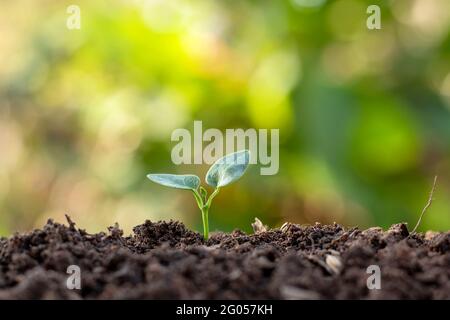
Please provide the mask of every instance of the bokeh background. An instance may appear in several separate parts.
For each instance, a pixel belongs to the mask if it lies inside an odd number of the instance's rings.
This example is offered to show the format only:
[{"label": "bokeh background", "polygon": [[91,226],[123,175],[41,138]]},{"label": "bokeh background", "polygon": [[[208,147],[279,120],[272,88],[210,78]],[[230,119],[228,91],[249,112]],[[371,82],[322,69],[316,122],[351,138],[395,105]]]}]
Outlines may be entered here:
[{"label": "bokeh background", "polygon": [[[434,175],[439,175],[435,199],[419,230],[448,230],[450,223],[450,0],[406,0],[384,1],[340,0],[240,1],[124,0],[96,1],[0,0],[0,236],[41,227],[49,217],[63,223],[65,213],[89,232],[103,230],[117,221],[127,232],[145,220],[178,219],[197,230],[201,230],[201,218],[191,193],[157,186],[146,179],[147,172],[194,173],[204,177],[208,166],[175,166],[171,161],[171,132],[178,127],[192,129],[194,120],[202,120],[204,128],[280,128],[280,172],[274,176],[261,176],[256,165],[239,182],[226,188],[215,200],[210,215],[210,227],[227,231],[238,228],[248,231],[255,215],[270,226],[279,226],[285,221],[309,224],[338,222],[348,226],[386,226],[403,221],[413,226],[427,200]],[[382,30],[368,30],[366,9],[372,3],[381,7]],[[77,4],[81,10],[81,30],[69,30],[66,26],[67,6]]]}]

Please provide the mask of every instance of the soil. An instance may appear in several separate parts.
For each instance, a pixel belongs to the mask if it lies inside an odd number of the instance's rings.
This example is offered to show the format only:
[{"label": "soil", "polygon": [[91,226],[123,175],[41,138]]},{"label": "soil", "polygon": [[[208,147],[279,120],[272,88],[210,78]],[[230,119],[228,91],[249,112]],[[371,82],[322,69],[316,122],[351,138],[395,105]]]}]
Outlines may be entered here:
[{"label": "soil", "polygon": [[[125,237],[118,225],[109,228],[107,233],[90,234],[80,229],[68,218],[68,226],[49,220],[43,229],[0,239],[0,299],[450,299],[450,232],[441,233],[409,234],[405,224],[395,224],[387,232],[378,227],[362,231],[356,228],[346,229],[339,225],[319,225],[305,226],[286,224],[280,229],[265,230],[249,235],[237,230],[231,233],[214,233],[206,243],[200,234],[190,231],[180,222],[147,222],[134,228],[134,235]],[[69,290],[66,286],[68,275],[66,271],[69,265],[79,265],[81,272],[81,290]],[[379,265],[381,272],[381,289],[367,289],[368,265]]]}]

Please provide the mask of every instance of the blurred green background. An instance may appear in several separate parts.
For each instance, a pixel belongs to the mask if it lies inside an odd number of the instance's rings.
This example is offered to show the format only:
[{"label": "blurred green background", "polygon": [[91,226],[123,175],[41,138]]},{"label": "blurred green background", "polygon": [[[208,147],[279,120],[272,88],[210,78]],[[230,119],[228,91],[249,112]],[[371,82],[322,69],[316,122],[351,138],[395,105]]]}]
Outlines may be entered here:
[{"label": "blurred green background", "polygon": [[[253,166],[239,182],[226,188],[215,200],[210,215],[210,228],[228,231],[237,228],[249,231],[255,215],[270,226],[279,226],[285,221],[307,224],[339,222],[347,226],[388,226],[403,220],[413,227],[426,201],[435,174],[439,175],[435,199],[419,230],[448,230],[450,223],[450,0],[405,0],[385,1],[337,0],[244,1],[178,0],[48,1],[0,0],[0,236],[42,226],[49,217],[61,222],[68,213],[80,227],[92,232],[102,230],[117,221],[127,232],[146,219],[179,219],[195,230],[201,230],[201,218],[192,195],[188,192],[160,187],[145,179],[148,172],[194,173],[203,177],[209,167],[195,165],[175,166],[171,161],[171,132],[178,127],[192,129],[194,120],[203,120],[203,128],[280,128],[280,172],[273,176],[260,176],[258,166]],[[81,8],[81,30],[69,30],[66,26],[67,8],[72,3]],[[381,7],[381,30],[368,30],[366,9],[372,3]]]}]

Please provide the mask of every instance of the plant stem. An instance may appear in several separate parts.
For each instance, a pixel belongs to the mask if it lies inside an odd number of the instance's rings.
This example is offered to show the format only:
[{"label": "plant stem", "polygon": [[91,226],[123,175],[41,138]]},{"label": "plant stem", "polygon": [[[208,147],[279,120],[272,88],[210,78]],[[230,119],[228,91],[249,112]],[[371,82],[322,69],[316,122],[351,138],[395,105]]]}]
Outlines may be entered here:
[{"label": "plant stem", "polygon": [[201,196],[198,192],[197,190],[193,189],[192,190],[193,194],[199,208],[202,209],[204,204],[203,203],[202,197]]},{"label": "plant stem", "polygon": [[205,200],[204,200],[197,190],[192,190],[196,201],[198,206],[201,211],[202,217],[204,236],[205,240],[207,240],[209,236],[209,227],[208,216],[209,206],[203,202],[207,201]]},{"label": "plant stem", "polygon": [[217,194],[219,193],[220,189],[218,186],[210,196],[206,204],[207,207],[208,205],[208,210],[211,205],[212,201]]},{"label": "plant stem", "polygon": [[209,198],[205,203],[203,202],[207,199],[204,200],[197,190],[192,190],[198,206],[200,208],[202,215],[203,226],[204,234],[204,239],[207,240],[209,236],[209,219],[208,215],[209,213],[209,209],[214,198],[219,192],[220,188],[216,188]]},{"label": "plant stem", "polygon": [[207,240],[209,236],[209,223],[208,219],[209,207],[205,206],[203,206],[202,210],[201,208],[202,216],[203,225],[204,235],[204,239]]}]

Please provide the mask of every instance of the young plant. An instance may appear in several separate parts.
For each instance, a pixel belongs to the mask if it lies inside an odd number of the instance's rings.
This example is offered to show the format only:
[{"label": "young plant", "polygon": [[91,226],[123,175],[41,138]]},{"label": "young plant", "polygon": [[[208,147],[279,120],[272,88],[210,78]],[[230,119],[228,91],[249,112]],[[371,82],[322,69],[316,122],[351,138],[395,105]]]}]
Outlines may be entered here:
[{"label": "young plant", "polygon": [[181,189],[191,190],[193,194],[198,206],[201,211],[203,224],[204,238],[208,240],[209,234],[209,227],[208,216],[212,201],[217,195],[222,187],[226,186],[239,179],[245,172],[248,166],[250,158],[250,154],[249,150],[242,150],[225,156],[216,161],[210,168],[205,176],[206,183],[215,188],[209,197],[206,189],[200,185],[200,178],[195,175],[152,174],[148,174],[147,177],[154,182],[169,187]]}]

